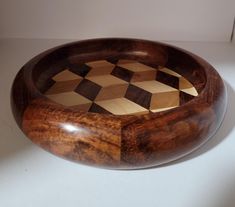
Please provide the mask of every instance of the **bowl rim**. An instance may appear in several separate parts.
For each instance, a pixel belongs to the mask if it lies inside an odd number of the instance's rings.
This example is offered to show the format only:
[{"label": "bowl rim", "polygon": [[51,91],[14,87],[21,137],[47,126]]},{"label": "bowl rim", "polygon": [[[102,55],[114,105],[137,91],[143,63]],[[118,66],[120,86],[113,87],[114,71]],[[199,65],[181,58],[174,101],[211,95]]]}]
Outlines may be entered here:
[{"label": "bowl rim", "polygon": [[[25,82],[27,87],[30,88],[32,94],[36,95],[35,97],[39,97],[45,99],[48,103],[52,103],[59,106],[62,110],[65,109],[71,108],[72,111],[78,111],[83,114],[99,114],[99,116],[108,117],[115,117],[119,118],[124,117],[144,117],[148,116],[150,118],[154,118],[159,115],[163,115],[167,113],[176,111],[177,112],[183,109],[190,108],[196,101],[201,103],[205,102],[205,97],[209,89],[212,89],[211,85],[213,85],[208,78],[209,73],[212,72],[216,73],[219,78],[221,78],[220,76],[213,66],[208,63],[207,61],[195,54],[179,47],[170,44],[157,41],[141,39],[133,38],[128,38],[110,37],[108,38],[94,38],[82,40],[74,41],[53,47],[40,53],[27,62],[22,68],[27,70],[27,73],[24,73]],[[193,59],[196,63],[200,65],[204,72],[205,84],[201,91],[197,93],[199,94],[191,100],[177,107],[158,112],[151,112],[144,114],[136,114],[118,115],[101,113],[82,111],[77,110],[68,106],[64,106],[51,100],[51,99],[47,97],[38,89],[33,80],[33,70],[39,61],[49,55],[61,49],[82,43],[88,43],[94,41],[104,41],[107,40],[124,40],[140,42],[159,45],[165,47],[174,49],[183,53],[187,55]],[[32,101],[35,99],[33,97]]]}]

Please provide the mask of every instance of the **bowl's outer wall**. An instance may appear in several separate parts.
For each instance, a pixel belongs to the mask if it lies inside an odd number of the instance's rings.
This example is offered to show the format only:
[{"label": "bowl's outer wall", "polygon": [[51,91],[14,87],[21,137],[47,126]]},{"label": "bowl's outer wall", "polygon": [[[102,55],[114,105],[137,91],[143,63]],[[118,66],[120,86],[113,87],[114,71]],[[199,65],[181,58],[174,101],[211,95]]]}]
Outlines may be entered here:
[{"label": "bowl's outer wall", "polygon": [[[100,167],[120,169],[132,169],[149,167],[163,164],[181,157],[196,149],[213,135],[220,125],[224,116],[227,101],[225,86],[220,76],[211,65],[199,57],[183,50],[160,43],[148,41],[131,39],[118,39],[99,39],[76,42],[48,50],[29,61],[18,73],[13,84],[11,94],[11,103],[14,116],[19,126],[32,141],[46,150],[64,158],[81,163]],[[184,76],[192,82],[199,92],[199,96],[182,106],[174,109],[158,113],[152,113],[145,115],[118,116],[94,113],[87,113],[64,107],[49,100],[38,90],[44,83],[37,83],[37,77],[42,76],[46,80],[49,73],[44,73],[50,68],[48,64],[65,57],[72,61],[84,61],[115,57],[115,56],[140,60],[148,63],[168,66]]]}]

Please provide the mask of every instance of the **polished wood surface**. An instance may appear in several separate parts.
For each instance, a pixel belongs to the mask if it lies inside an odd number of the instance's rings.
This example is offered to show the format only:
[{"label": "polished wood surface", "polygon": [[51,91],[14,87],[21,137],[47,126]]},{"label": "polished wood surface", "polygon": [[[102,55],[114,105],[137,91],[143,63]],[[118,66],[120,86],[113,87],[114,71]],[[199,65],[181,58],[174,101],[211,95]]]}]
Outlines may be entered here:
[{"label": "polished wood surface", "polygon": [[49,50],[37,56],[24,65],[17,75],[12,87],[11,101],[13,113],[18,124],[25,134],[35,143],[47,150],[57,155],[80,163],[102,167],[120,169],[131,169],[155,166],[174,160],[196,149],[213,135],[222,122],[226,106],[226,93],[224,83],[214,68],[201,58],[191,53],[175,47],[160,43],[143,40],[108,38],[81,41],[60,46]]}]

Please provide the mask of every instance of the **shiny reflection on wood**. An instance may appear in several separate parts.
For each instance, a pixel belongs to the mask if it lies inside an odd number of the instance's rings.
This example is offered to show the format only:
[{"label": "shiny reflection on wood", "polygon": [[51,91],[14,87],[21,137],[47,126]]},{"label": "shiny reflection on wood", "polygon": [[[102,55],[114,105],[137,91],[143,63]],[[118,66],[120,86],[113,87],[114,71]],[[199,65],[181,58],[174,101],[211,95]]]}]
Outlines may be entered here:
[{"label": "shiny reflection on wood", "polygon": [[212,136],[218,128],[222,121],[226,106],[226,94],[224,84],[216,70],[204,60],[194,54],[166,44],[144,40],[111,38],[80,41],[53,48],[37,56],[24,65],[15,78],[11,93],[11,103],[14,116],[20,128],[32,141],[53,154],[79,163],[101,167],[119,169],[134,169],[155,166],[177,159],[191,152],[197,148]]}]

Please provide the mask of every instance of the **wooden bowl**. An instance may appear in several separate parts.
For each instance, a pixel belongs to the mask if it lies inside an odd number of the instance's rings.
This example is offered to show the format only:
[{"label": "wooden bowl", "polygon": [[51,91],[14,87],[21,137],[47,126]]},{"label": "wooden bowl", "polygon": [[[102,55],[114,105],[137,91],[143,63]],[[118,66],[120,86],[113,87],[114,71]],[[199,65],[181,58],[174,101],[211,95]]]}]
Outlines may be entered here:
[{"label": "wooden bowl", "polygon": [[24,65],[17,75],[12,86],[11,99],[13,113],[20,128],[32,141],[48,151],[61,157],[84,164],[108,168],[123,169],[129,169],[144,168],[163,164],[181,157],[191,152],[207,141],[215,132],[221,124],[226,109],[226,93],[224,84],[220,76],[210,64],[192,53],[166,44],[144,40],[111,38],[80,41],[53,48],[37,56]]}]

